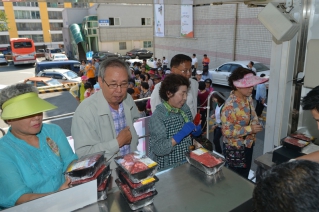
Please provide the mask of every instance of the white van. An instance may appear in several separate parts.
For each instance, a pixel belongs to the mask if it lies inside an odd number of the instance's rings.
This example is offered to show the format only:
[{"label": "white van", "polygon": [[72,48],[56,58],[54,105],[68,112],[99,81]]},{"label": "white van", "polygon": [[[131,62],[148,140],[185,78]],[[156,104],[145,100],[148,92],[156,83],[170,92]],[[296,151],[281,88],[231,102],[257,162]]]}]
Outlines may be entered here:
[{"label": "white van", "polygon": [[46,48],[45,53],[45,59],[48,60],[53,60],[53,55],[56,54],[61,54],[62,52],[62,50],[58,48]]}]

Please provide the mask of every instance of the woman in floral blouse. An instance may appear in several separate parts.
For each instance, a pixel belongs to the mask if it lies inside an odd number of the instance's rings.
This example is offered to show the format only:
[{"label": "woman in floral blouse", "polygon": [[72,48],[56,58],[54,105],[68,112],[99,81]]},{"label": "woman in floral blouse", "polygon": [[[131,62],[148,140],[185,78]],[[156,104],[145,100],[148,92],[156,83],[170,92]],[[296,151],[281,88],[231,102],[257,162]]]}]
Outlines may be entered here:
[{"label": "woman in floral blouse", "polygon": [[259,123],[255,110],[251,96],[254,86],[269,80],[254,75],[254,73],[250,70],[241,67],[233,71],[228,80],[229,85],[232,89],[229,97],[226,101],[221,113],[222,131],[224,136],[225,150],[224,150],[227,166],[242,176],[248,178],[249,173],[251,166],[254,142],[256,141],[256,134],[264,129]]}]

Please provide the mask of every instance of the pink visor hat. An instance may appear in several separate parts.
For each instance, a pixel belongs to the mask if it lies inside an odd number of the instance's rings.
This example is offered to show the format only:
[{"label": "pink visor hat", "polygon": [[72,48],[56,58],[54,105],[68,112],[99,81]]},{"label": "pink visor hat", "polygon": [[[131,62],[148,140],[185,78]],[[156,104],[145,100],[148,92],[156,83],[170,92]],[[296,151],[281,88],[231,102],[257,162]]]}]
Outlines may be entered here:
[{"label": "pink visor hat", "polygon": [[244,75],[244,78],[237,80],[233,82],[234,86],[240,88],[245,88],[255,86],[255,85],[263,83],[268,81],[269,79],[270,78],[265,78],[257,76],[251,73]]},{"label": "pink visor hat", "polygon": [[88,80],[88,77],[84,75],[84,76],[81,77],[81,80]]}]

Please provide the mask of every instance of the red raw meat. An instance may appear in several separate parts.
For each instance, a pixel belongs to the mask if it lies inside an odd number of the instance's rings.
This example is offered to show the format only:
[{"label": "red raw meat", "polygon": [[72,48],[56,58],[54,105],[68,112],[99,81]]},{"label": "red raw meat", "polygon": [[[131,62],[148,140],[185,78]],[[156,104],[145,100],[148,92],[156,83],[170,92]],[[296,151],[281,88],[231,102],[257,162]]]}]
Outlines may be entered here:
[{"label": "red raw meat", "polygon": [[131,174],[134,174],[140,172],[144,170],[147,170],[148,168],[145,164],[139,161],[135,162],[133,166],[132,165]]},{"label": "red raw meat", "polygon": [[201,118],[200,112],[199,114],[198,112],[195,116],[194,120],[193,121],[193,122],[196,126],[199,125]]},{"label": "red raw meat", "polygon": [[292,137],[307,141],[311,141],[312,139],[303,134],[291,134]]},{"label": "red raw meat", "polygon": [[151,191],[144,194],[140,196],[136,197],[133,196],[130,189],[128,185],[121,183],[118,184],[121,186],[121,187],[125,195],[131,203],[132,202],[136,202],[138,201],[146,198],[153,195],[153,192]]},{"label": "red raw meat", "polygon": [[125,179],[129,184],[131,188],[135,189],[140,187],[144,184],[140,183],[132,183],[131,181],[125,173],[121,172],[120,173]]},{"label": "red raw meat", "polygon": [[195,160],[210,168],[215,166],[221,163],[222,161],[222,159],[214,158],[216,157],[212,156],[209,152],[207,152],[201,155],[198,155],[192,152],[190,152],[190,157]]},{"label": "red raw meat", "polygon": [[298,147],[302,147],[301,148],[307,145],[308,143],[305,141],[299,140],[295,138],[287,137],[284,139],[285,142],[293,145]]},{"label": "red raw meat", "polygon": [[145,164],[139,161],[139,159],[135,158],[133,154],[128,154],[123,157],[123,162],[122,160],[121,164],[129,173],[134,174],[135,174],[144,170],[147,170],[148,168]]}]

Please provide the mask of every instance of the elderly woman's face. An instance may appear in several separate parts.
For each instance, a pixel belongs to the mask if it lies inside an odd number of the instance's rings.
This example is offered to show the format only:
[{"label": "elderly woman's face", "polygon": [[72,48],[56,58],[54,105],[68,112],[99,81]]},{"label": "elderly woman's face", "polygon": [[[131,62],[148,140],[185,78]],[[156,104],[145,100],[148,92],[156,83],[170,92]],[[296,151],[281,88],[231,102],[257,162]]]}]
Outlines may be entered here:
[{"label": "elderly woman's face", "polygon": [[13,135],[27,136],[28,135],[35,135],[39,133],[42,127],[43,113],[37,113],[39,114],[31,115],[26,117],[10,120],[8,120],[8,124],[12,125],[11,126],[11,131]]},{"label": "elderly woman's face", "polygon": [[185,103],[187,98],[187,93],[188,91],[187,86],[183,85],[179,87],[178,91],[174,94],[168,94],[168,104],[173,107],[177,108],[181,108]]},{"label": "elderly woman's face", "polygon": [[252,87],[242,88],[237,88],[237,91],[242,95],[246,97],[250,97],[248,96],[252,95],[253,87],[252,85]]}]

